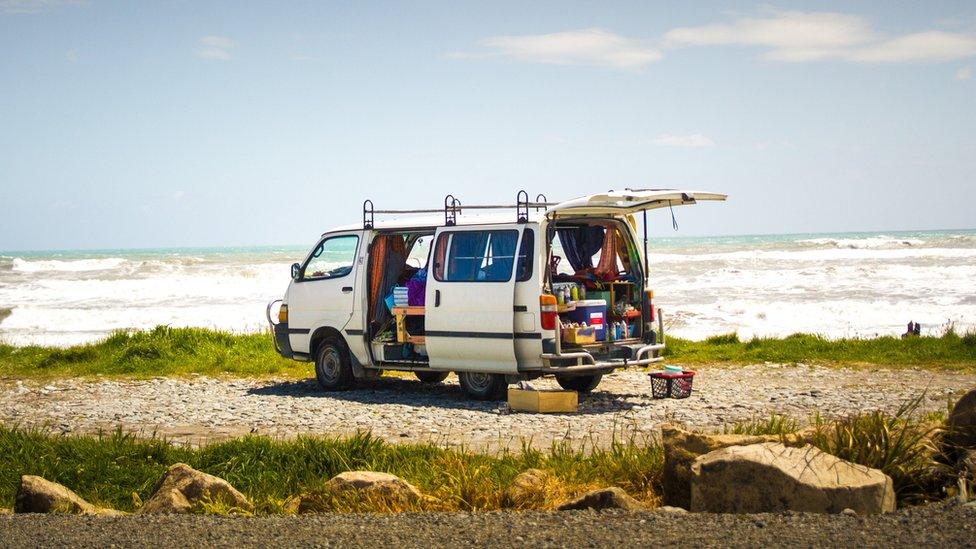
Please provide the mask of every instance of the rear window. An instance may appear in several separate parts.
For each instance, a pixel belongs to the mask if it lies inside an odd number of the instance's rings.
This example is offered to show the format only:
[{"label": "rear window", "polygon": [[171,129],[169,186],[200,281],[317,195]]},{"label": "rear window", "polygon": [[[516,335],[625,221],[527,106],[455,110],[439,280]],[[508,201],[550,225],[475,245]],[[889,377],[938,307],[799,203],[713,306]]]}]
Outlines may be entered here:
[{"label": "rear window", "polygon": [[519,231],[511,230],[488,230],[486,231],[468,231],[444,232],[439,236],[435,249],[434,276],[436,280],[448,282],[508,282],[511,278],[515,262],[515,254]]}]

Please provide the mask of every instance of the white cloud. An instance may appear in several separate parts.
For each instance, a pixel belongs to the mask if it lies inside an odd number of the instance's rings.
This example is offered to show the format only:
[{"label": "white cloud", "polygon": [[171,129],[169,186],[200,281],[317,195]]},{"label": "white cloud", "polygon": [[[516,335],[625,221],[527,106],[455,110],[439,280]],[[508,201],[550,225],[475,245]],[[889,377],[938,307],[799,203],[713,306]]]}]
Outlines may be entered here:
[{"label": "white cloud", "polygon": [[700,148],[711,147],[715,145],[714,141],[705,135],[699,134],[682,135],[662,134],[654,138],[651,142],[656,145],[665,146],[691,148]]},{"label": "white cloud", "polygon": [[955,80],[969,80],[973,78],[974,72],[973,67],[964,67],[957,70],[955,74]]},{"label": "white cloud", "polygon": [[455,59],[481,59],[489,57],[506,57],[528,62],[559,65],[580,65],[601,66],[619,69],[639,70],[662,58],[662,53],[638,40],[632,39],[598,28],[583,29],[546,34],[492,37],[479,41],[480,45],[486,48],[488,52],[449,52],[448,57]]},{"label": "white cloud", "polygon": [[741,18],[730,24],[715,24],[696,27],[675,28],[664,35],[665,44],[669,46],[722,45],[735,44],[764,46],[777,49],[814,51],[849,46],[862,43],[872,38],[873,32],[865,21],[860,17],[838,13],[789,11],[779,13],[767,18]]},{"label": "white cloud", "polygon": [[206,36],[199,39],[200,48],[196,51],[198,56],[205,59],[225,61],[232,59],[231,51],[237,47],[237,42],[232,39],[221,36]]},{"label": "white cloud", "polygon": [[715,45],[745,45],[766,48],[762,58],[776,61],[799,62],[832,59],[863,63],[936,62],[966,58],[976,55],[976,36],[961,33],[932,30],[923,31],[886,39],[862,17],[838,13],[785,11],[763,18],[740,18],[731,23],[679,28],[674,29],[665,34],[664,45],[670,48]]},{"label": "white cloud", "polygon": [[940,31],[926,31],[911,34],[872,45],[849,53],[850,59],[857,61],[872,62],[940,61],[947,61],[969,57],[976,55],[976,37],[956,33]]},{"label": "white cloud", "polygon": [[82,5],[87,4],[87,0],[0,0],[0,11],[14,14],[46,12],[59,7],[69,5]]}]

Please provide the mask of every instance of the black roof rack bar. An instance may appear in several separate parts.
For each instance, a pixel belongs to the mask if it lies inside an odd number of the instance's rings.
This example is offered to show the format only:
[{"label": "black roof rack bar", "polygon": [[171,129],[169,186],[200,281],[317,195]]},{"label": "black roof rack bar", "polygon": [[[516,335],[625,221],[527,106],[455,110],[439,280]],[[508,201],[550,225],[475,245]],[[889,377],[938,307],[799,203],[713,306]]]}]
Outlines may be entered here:
[{"label": "black roof rack bar", "polygon": [[529,210],[533,208],[537,211],[556,205],[556,203],[548,202],[544,194],[540,194],[536,197],[536,201],[529,201],[526,191],[519,191],[516,204],[485,204],[462,206],[460,200],[450,194],[445,197],[443,208],[435,209],[424,208],[416,209],[375,209],[373,202],[368,199],[363,203],[363,225],[365,229],[371,229],[375,227],[374,214],[428,214],[443,213],[445,217],[445,224],[449,226],[456,225],[457,215],[461,214],[463,209],[478,210],[505,210],[516,209],[518,223],[527,223]]},{"label": "black roof rack bar", "polygon": [[516,208],[517,222],[521,224],[528,222],[529,212],[529,199],[528,194],[525,190],[521,190],[517,193]]},{"label": "black roof rack bar", "polygon": [[539,193],[536,197],[535,202],[536,206],[534,207],[537,212],[540,208],[547,210],[548,208],[548,200],[545,194]]},{"label": "black roof rack bar", "polygon": [[363,221],[364,229],[372,229],[374,225],[374,208],[372,200],[366,199],[363,204]]},{"label": "black roof rack bar", "polygon": [[[513,209],[527,205],[531,208],[545,208],[556,205],[558,203],[546,202],[530,202],[521,204],[493,205],[462,205],[458,201],[457,209],[459,213],[461,209],[468,210],[498,210]],[[380,214],[406,214],[429,213],[441,213],[445,211],[443,207],[438,209],[411,209],[395,210],[379,209],[373,210],[373,213]]]},{"label": "black roof rack bar", "polygon": [[448,194],[444,200],[444,205],[445,225],[450,226],[456,225],[456,219],[457,215],[460,211],[461,202],[451,194]]}]

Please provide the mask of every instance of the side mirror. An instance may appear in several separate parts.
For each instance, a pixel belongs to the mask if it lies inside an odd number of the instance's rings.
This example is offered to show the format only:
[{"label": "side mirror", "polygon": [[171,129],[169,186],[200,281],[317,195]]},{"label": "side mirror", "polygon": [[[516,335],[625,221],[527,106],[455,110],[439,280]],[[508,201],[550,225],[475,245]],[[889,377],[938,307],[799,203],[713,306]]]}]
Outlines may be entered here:
[{"label": "side mirror", "polygon": [[291,276],[293,280],[299,280],[301,273],[301,267],[299,263],[295,263],[291,265]]}]

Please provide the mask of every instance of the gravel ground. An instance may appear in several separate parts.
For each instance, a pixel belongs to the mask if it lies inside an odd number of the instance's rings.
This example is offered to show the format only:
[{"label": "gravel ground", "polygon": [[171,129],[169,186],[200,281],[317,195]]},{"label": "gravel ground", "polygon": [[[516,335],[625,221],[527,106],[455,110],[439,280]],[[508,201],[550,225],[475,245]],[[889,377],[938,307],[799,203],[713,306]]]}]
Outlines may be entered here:
[{"label": "gravel ground", "polygon": [[564,512],[404,514],[399,515],[335,514],[248,518],[222,518],[202,516],[135,516],[107,518],[48,515],[0,516],[0,539],[5,547],[93,547],[308,546],[443,547],[466,546],[611,547],[653,546],[794,547],[976,547],[976,506],[947,503],[911,508],[886,515],[866,517],[788,513],[744,515],[678,514],[661,511],[631,512]]},{"label": "gravel ground", "polygon": [[[779,412],[806,419],[815,411],[830,416],[874,409],[892,410],[925,390],[924,409],[944,409],[948,397],[976,386],[976,375],[916,370],[842,369],[800,365],[765,365],[699,368],[691,398],[653,400],[647,375],[633,370],[608,376],[593,394],[582,399],[577,414],[541,414],[509,413],[506,404],[469,401],[462,393],[453,375],[442,385],[428,386],[412,379],[389,377],[361,384],[358,389],[339,393],[323,393],[312,380],[264,380],[197,377],[142,380],[0,380],[0,422],[8,425],[45,426],[61,432],[92,432],[120,427],[144,434],[154,432],[177,440],[199,442],[252,432],[277,436],[304,434],[346,434],[364,428],[389,441],[433,441],[445,445],[465,444],[475,448],[505,446],[529,437],[537,446],[547,446],[554,438],[609,440],[614,431],[655,434],[662,422],[672,420],[702,429],[720,429],[724,424]],[[540,388],[556,386],[552,380],[536,380],[533,385]]]}]

